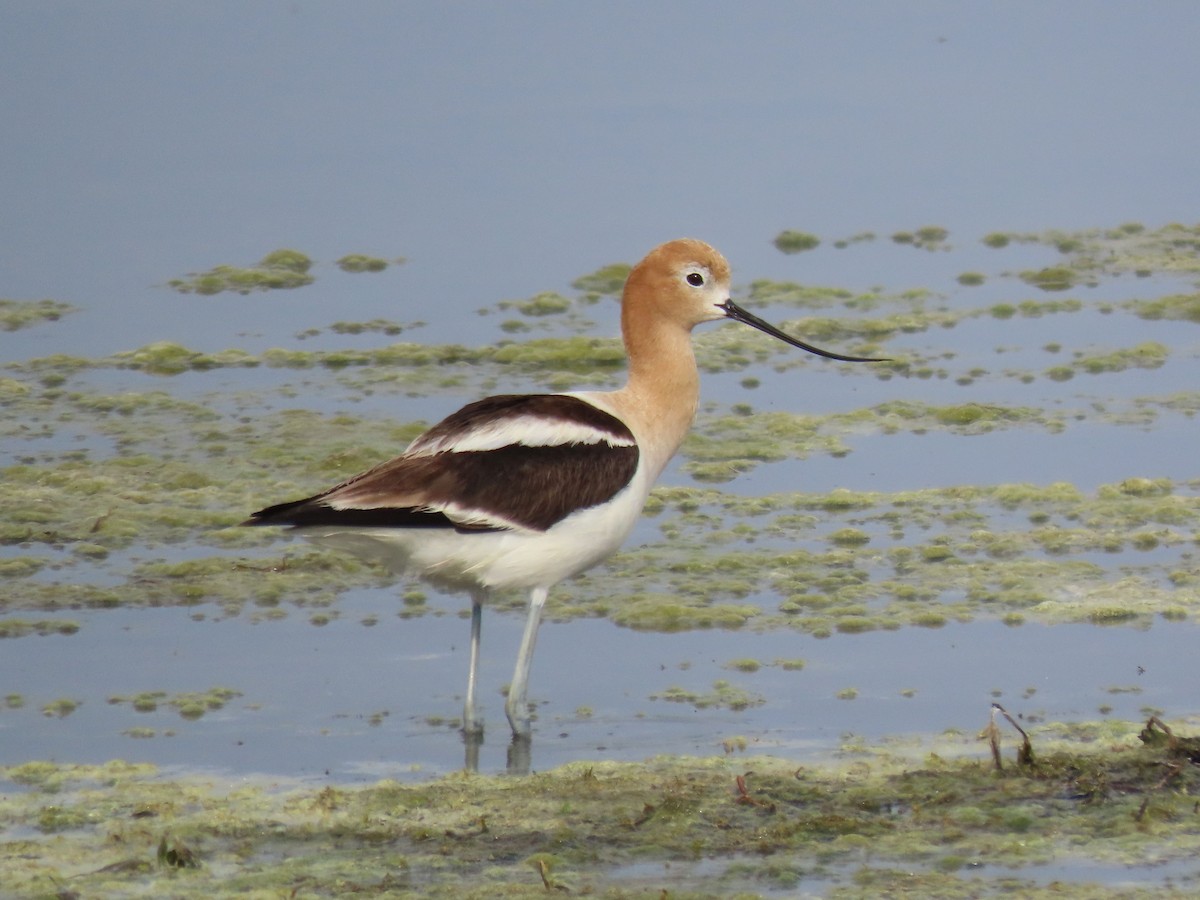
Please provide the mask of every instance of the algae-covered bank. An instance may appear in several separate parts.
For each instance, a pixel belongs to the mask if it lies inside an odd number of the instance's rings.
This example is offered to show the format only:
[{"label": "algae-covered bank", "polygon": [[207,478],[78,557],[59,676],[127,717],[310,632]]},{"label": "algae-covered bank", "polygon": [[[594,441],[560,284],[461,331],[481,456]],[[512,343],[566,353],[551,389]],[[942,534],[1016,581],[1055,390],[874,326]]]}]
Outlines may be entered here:
[{"label": "algae-covered bank", "polygon": [[151,767],[114,762],[94,767],[33,762],[0,770],[10,786],[2,801],[7,834],[0,848],[0,875],[8,891],[27,896],[237,896],[538,897],[560,893],[604,897],[980,897],[1012,894],[1033,897],[1149,897],[1128,883],[1169,873],[1153,896],[1189,896],[1196,888],[1195,873],[1186,871],[1200,846],[1196,801],[1200,744],[1152,718],[1141,731],[1117,724],[1045,727],[1032,735],[992,723],[985,731],[994,752],[988,760],[961,758],[965,741],[943,738],[935,752],[906,756],[903,747],[846,746],[821,766],[797,766],[793,761],[731,753],[719,758],[664,757],[641,763],[582,762],[519,778],[457,775],[418,785],[384,781],[364,787],[301,786],[252,778],[232,784],[202,777],[167,779]]},{"label": "algae-covered bank", "polygon": [[[163,273],[154,302],[209,305],[230,328],[221,346],[180,333],[143,335],[112,354],[60,353],[53,334],[92,315],[87,297],[5,300],[6,327],[31,337],[0,366],[4,501],[0,506],[1,896],[383,895],[820,896],[1159,896],[1196,887],[1195,652],[1200,616],[1200,478],[1194,461],[1200,226],[1179,224],[964,236],[930,223],[890,234],[818,235],[799,222],[776,238],[788,279],[736,271],[739,299],[808,341],[889,362],[860,367],[798,354],[748,329],[712,327],[695,335],[705,397],[693,431],[622,552],[552,595],[534,681],[533,775],[509,775],[500,708],[524,598],[500,597],[485,614],[483,703],[490,738],[467,775],[458,727],[467,634],[462,602],[345,555],[237,524],[265,503],[308,494],[393,455],[436,418],[487,392],[615,387],[624,377],[614,306],[628,264],[617,261],[522,298],[463,298],[452,341],[433,337],[427,309],[327,308],[312,292],[379,288],[408,267],[342,248],[272,251],[247,270],[201,260],[194,275]],[[807,260],[839,260],[920,257],[927,282],[851,289],[803,282]]]}]

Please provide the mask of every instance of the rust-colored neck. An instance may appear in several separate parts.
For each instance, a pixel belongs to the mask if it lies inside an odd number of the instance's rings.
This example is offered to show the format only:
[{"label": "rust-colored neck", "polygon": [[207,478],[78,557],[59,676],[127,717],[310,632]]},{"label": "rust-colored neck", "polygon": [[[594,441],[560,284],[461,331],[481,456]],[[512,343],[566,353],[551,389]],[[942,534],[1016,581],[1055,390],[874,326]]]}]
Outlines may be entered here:
[{"label": "rust-colored neck", "polygon": [[634,431],[655,477],[681,444],[695,416],[699,395],[699,379],[689,329],[643,305],[627,304],[622,309],[622,330],[629,363],[628,383],[613,395],[614,402],[620,406],[623,417]]}]

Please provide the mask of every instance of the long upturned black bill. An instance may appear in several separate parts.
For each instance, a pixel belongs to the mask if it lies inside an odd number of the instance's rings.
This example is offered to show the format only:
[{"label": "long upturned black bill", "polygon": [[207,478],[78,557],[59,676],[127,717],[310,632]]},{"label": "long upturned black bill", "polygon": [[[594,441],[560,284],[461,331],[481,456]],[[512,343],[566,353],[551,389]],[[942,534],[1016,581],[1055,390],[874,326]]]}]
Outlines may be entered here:
[{"label": "long upturned black bill", "polygon": [[823,357],[835,360],[853,362],[873,362],[890,361],[886,358],[869,358],[843,355],[824,350],[809,344],[789,335],[767,322],[750,313],[737,305],[731,300],[727,300],[718,307],[725,312],[727,318],[744,323],[793,346]]}]

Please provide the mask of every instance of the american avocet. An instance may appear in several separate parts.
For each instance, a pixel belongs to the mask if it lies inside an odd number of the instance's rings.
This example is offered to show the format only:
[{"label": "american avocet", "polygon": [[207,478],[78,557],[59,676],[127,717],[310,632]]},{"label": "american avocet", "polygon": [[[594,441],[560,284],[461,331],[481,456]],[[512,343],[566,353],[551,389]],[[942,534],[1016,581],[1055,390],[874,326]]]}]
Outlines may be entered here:
[{"label": "american avocet", "polygon": [[617,391],[495,396],[471,403],[417,437],[403,454],[312,497],[268,507],[253,514],[245,524],[289,526],[359,554],[382,558],[394,571],[411,573],[441,588],[468,591],[472,600],[470,660],[463,724],[467,734],[483,730],[474,706],[482,605],[491,591],[518,588],[529,590],[528,613],[505,708],[514,736],[529,736],[528,679],[540,617],[551,586],[602,561],[618,548],[633,528],[652,486],[682,442],[697,410],[699,378],[689,334],[696,324],[731,318],[809,352],[841,361],[878,361],[826,352],[790,336],[739,307],[730,298],[730,269],[722,254],[703,242],[684,238],[656,247],[630,272],[622,294],[621,327],[630,368],[626,385]]}]

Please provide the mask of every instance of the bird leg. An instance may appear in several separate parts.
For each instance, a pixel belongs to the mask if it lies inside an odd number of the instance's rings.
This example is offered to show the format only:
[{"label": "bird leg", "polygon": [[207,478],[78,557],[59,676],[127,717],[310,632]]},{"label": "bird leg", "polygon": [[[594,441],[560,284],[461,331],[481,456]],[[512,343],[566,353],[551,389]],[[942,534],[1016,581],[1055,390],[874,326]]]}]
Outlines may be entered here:
[{"label": "bird leg", "polygon": [[463,732],[469,734],[481,734],[483,730],[483,720],[477,716],[476,699],[476,689],[478,665],[479,661],[482,608],[486,593],[481,590],[471,592],[472,603],[471,622],[470,655],[469,670],[463,718]]},{"label": "bird leg", "polygon": [[530,669],[543,607],[548,595],[548,588],[538,587],[531,590],[527,619],[520,646],[513,678],[509,690],[505,710],[515,737],[527,737],[530,733],[530,717],[527,699],[527,692]]}]

